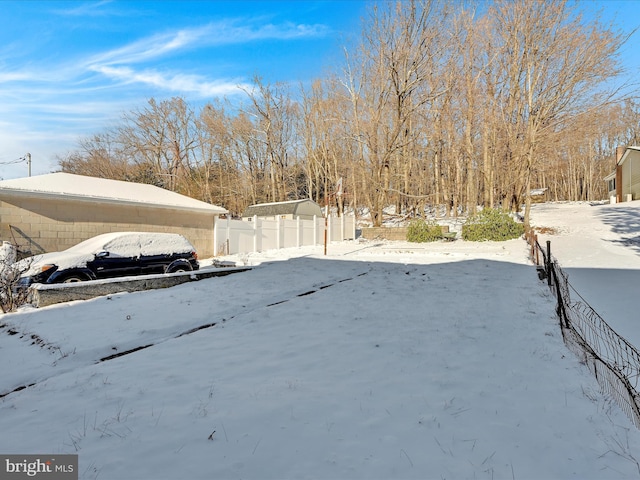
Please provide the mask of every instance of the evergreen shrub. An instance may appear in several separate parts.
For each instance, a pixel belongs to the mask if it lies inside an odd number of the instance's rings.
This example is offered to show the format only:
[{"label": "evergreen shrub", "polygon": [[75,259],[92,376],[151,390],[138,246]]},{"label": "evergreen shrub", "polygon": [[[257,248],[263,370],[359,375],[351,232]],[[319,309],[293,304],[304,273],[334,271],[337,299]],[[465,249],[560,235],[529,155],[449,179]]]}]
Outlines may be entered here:
[{"label": "evergreen shrub", "polygon": [[428,222],[424,220],[415,220],[410,223],[407,232],[407,241],[412,242],[421,243],[437,241],[443,238],[442,228],[434,222]]},{"label": "evergreen shrub", "polygon": [[524,225],[515,221],[509,214],[499,210],[487,208],[476,214],[468,218],[462,228],[462,239],[470,241],[502,241],[517,238],[524,234]]}]

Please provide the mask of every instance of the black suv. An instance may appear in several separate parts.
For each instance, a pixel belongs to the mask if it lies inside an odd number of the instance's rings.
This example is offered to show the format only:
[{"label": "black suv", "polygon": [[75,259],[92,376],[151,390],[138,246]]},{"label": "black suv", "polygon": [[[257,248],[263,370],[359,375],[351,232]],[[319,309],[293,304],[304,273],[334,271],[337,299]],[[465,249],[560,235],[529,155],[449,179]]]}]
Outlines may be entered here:
[{"label": "black suv", "polygon": [[180,234],[137,232],[116,232],[99,235],[86,240],[64,251],[48,253],[23,259],[16,264],[21,273],[20,286],[27,286],[33,283],[66,283],[126,276],[198,270],[199,266],[195,249],[189,241]]}]

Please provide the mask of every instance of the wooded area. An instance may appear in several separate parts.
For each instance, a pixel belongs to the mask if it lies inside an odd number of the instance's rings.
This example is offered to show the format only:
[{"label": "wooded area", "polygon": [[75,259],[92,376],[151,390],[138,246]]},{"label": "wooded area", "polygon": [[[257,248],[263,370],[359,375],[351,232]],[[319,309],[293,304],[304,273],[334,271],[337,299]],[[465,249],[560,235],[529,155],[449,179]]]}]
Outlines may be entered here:
[{"label": "wooded area", "polygon": [[[398,212],[420,216],[428,212],[449,216],[474,212],[479,205],[515,210],[526,204],[525,222],[528,218],[531,188],[546,188],[549,200],[600,200],[608,196],[603,178],[614,169],[616,147],[637,144],[640,125],[640,106],[629,94],[623,96],[614,82],[621,69],[617,54],[625,39],[614,26],[584,20],[575,2],[555,1],[503,0],[482,3],[418,0],[371,4],[357,44],[344,47],[344,62],[330,74],[307,85],[269,84],[257,76],[242,103],[213,99],[202,107],[189,104],[184,98],[150,99],[146,105],[126,113],[115,127],[81,140],[77,150],[58,160],[62,171],[153,184],[222,206],[238,216],[249,204],[307,198],[369,216],[374,227],[381,224],[383,208],[394,204]],[[341,178],[342,195],[336,195]]]}]

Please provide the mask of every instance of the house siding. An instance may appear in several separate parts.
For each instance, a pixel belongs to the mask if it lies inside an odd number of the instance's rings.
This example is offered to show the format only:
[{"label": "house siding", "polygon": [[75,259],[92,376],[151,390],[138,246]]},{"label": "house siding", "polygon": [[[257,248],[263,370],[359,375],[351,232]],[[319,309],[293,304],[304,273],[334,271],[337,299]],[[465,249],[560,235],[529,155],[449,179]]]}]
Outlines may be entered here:
[{"label": "house siding", "polygon": [[626,200],[629,194],[633,200],[640,199],[640,152],[630,152],[629,158],[622,164],[622,183],[621,187],[623,199],[621,200]]}]

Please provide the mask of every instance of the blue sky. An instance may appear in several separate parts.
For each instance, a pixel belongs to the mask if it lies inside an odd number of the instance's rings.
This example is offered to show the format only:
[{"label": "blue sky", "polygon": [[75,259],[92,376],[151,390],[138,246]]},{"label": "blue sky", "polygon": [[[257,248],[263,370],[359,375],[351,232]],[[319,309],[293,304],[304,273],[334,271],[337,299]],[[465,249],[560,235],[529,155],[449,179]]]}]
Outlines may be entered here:
[{"label": "blue sky", "polygon": [[144,106],[150,97],[158,99],[180,96],[192,102],[204,101],[223,96],[246,95],[237,87],[248,85],[256,74],[268,82],[303,82],[322,76],[327,67],[341,61],[343,38],[358,33],[366,3],[354,0],[336,1],[100,1],[96,2],[0,1],[0,178],[6,179],[27,176],[27,163],[6,164],[31,153],[33,175],[51,172],[57,164],[55,157],[74,149],[80,137],[97,133],[120,118],[120,113]]},{"label": "blue sky", "polygon": [[[33,175],[48,173],[57,167],[56,155],[63,156],[76,147],[79,138],[100,132],[118,120],[123,112],[142,107],[151,96],[157,99],[181,96],[191,102],[200,102],[224,96],[244,95],[237,87],[249,84],[256,74],[268,82],[306,82],[324,75],[326,69],[342,61],[342,44],[360,33],[360,21],[367,7],[366,0],[284,1],[168,1],[14,1],[0,0],[0,178],[7,179],[27,176],[27,163],[9,163],[31,153]],[[592,1],[585,2],[589,12],[603,7],[606,19],[617,18],[623,30],[628,31],[640,25],[640,1]],[[629,70],[638,72],[640,41],[637,33],[625,49]]]}]

